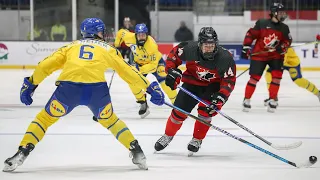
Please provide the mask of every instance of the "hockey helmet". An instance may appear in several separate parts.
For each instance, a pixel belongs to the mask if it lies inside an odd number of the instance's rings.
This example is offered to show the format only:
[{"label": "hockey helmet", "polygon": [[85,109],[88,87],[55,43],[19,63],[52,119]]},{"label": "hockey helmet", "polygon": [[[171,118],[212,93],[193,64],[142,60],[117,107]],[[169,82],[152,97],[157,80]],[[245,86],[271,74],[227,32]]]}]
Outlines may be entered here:
[{"label": "hockey helmet", "polygon": [[286,15],[285,9],[283,5],[284,4],[278,3],[273,3],[270,8],[270,14],[271,18],[274,17],[276,17],[278,21],[283,22],[287,17],[287,13]]},{"label": "hockey helmet", "polygon": [[[137,45],[142,46],[143,46],[147,39],[148,35],[148,29],[146,25],[147,24],[137,24],[135,27],[135,34],[137,42]],[[140,34],[142,34],[142,36],[145,36],[145,38],[140,38],[141,35]]]},{"label": "hockey helmet", "polygon": [[[80,26],[81,34],[83,38],[96,38],[106,40],[104,39],[106,36],[106,27],[102,20],[98,18],[86,18],[81,24]],[[99,32],[102,32],[103,37],[100,37],[98,36]]]},{"label": "hockey helmet", "polygon": [[214,55],[218,52],[218,46],[219,44],[218,37],[215,31],[212,27],[202,27],[198,35],[198,45],[201,53],[204,58],[208,60],[212,60],[214,59]]}]

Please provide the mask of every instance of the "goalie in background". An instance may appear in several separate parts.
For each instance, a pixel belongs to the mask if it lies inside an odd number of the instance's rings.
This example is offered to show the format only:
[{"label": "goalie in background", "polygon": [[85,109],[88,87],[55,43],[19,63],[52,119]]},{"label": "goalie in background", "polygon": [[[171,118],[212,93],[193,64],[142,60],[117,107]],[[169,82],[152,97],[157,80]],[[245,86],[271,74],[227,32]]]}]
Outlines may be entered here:
[{"label": "goalie in background", "polygon": [[83,39],[75,41],[67,45],[62,47],[39,63],[31,77],[25,77],[20,93],[20,99],[22,103],[29,105],[33,103],[32,95],[39,84],[49,75],[59,69],[63,69],[56,82],[57,88],[46,105],[30,124],[22,140],[16,154],[5,161],[4,172],[14,171],[20,164],[21,166],[29,154],[42,139],[50,126],[57,122],[59,118],[69,114],[76,106],[83,105],[88,107],[101,125],[111,131],[118,141],[126,147],[130,152],[132,156],[132,162],[142,169],[147,169],[146,158],[138,142],[124,122],[117,117],[113,110],[108,86],[104,74],[107,68],[111,68],[115,70],[123,80],[132,86],[138,87],[151,95],[151,101],[158,105],[164,104],[164,96],[157,82],[150,83],[141,73],[127,64],[123,59],[119,51],[105,42],[105,36],[106,34],[105,25],[99,18],[87,18],[81,24],[80,28]]}]

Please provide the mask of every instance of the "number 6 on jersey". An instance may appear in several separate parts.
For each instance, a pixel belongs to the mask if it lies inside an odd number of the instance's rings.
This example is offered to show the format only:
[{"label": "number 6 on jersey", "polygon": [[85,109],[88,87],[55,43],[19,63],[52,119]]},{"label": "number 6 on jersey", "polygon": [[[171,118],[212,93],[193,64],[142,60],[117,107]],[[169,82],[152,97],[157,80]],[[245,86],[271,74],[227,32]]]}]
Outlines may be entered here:
[{"label": "number 6 on jersey", "polygon": [[[93,54],[90,50],[90,49],[94,49],[94,46],[88,45],[82,45],[80,48],[80,52],[79,57],[80,59],[91,60],[93,59]],[[88,50],[89,48],[89,52]]]}]

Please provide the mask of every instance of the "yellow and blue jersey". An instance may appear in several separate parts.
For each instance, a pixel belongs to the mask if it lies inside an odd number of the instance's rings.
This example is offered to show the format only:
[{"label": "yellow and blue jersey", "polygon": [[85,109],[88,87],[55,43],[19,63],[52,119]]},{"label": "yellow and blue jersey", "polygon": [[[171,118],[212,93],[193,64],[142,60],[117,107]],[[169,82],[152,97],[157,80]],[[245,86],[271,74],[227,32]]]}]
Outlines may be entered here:
[{"label": "yellow and blue jersey", "polygon": [[128,32],[119,32],[120,35],[116,37],[115,44],[116,47],[120,47],[120,46],[123,42],[130,48],[133,55],[133,59],[135,63],[139,65],[139,70],[142,74],[146,74],[156,72],[158,64],[161,58],[162,58],[162,54],[159,52],[157,43],[155,41],[151,36],[148,36],[144,46],[138,46],[137,43],[136,36],[135,38],[135,33],[130,32],[126,31]]},{"label": "yellow and blue jersey", "polygon": [[109,68],[114,69],[122,79],[126,81],[129,85],[133,85],[143,89],[146,89],[149,85],[149,81],[140,73],[134,68],[128,65],[123,59],[119,51],[114,47],[103,41],[91,39],[87,39],[83,40],[78,40],[62,47],[39,63],[34,72],[30,80],[33,84],[37,85],[42,82],[45,78],[53,72],[59,69],[63,69],[57,80],[58,82],[65,81],[63,82],[83,83],[87,84],[94,83],[105,82],[105,71]]},{"label": "yellow and blue jersey", "polygon": [[284,66],[287,67],[295,67],[299,65],[300,65],[300,60],[298,56],[295,52],[293,48],[288,48],[288,49],[285,55],[284,60]]}]

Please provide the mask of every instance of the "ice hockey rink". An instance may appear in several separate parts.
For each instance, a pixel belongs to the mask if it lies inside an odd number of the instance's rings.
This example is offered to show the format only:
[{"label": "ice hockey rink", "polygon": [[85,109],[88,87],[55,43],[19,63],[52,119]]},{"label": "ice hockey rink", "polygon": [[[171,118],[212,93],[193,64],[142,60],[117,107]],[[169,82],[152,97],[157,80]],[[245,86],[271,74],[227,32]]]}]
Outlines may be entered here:
[{"label": "ice hockey rink", "polygon": [[[98,123],[94,122],[90,110],[85,107],[78,107],[67,116],[62,118],[48,130],[46,136],[36,147],[22,166],[12,173],[0,172],[0,180],[88,180],[180,180],[210,179],[215,180],[249,180],[253,179],[266,180],[293,180],[320,179],[320,166],[318,161],[312,168],[298,169],[267,155],[214,130],[210,130],[199,152],[192,157],[188,157],[187,144],[192,138],[194,119],[187,119],[175,138],[164,151],[154,154],[154,144],[164,132],[166,121],[170,113],[170,108],[163,106],[159,107],[149,103],[151,114],[145,119],[140,119],[137,113],[139,107],[125,82],[115,75],[111,89],[111,95],[115,113],[126,123],[140,143],[147,157],[148,171],[140,170],[132,163],[127,150],[105,129]],[[296,86],[285,71],[279,94],[279,106],[276,113],[268,113],[263,105],[263,100],[268,96],[264,78],[258,85],[252,100],[252,110],[248,113],[241,112],[241,105],[248,74],[241,76],[237,81],[236,87],[222,111],[232,117],[253,131],[270,141],[277,144],[288,144],[299,141],[303,141],[303,145],[296,149],[284,151],[275,150],[218,114],[214,119],[213,124],[285,158],[296,163],[304,162],[312,155],[320,157],[320,102],[315,96],[303,89]],[[58,73],[51,75],[37,89],[33,97],[34,103],[28,107],[20,103],[19,93],[23,78],[31,75],[32,70],[0,70],[0,162],[14,154],[28,126],[50,97],[55,88],[54,83]],[[305,77],[320,87],[320,72],[304,72]],[[105,75],[108,80],[112,77],[110,71]],[[150,74],[148,80],[155,80]]]}]

